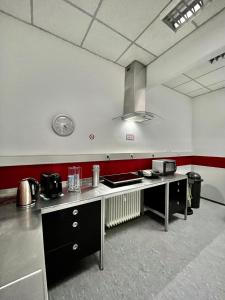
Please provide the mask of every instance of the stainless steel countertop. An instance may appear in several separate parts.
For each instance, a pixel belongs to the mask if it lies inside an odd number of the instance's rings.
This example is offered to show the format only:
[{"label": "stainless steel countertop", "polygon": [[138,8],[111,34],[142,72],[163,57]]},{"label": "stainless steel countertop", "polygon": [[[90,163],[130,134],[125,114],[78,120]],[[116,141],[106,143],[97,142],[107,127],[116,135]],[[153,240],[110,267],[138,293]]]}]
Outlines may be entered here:
[{"label": "stainless steel countertop", "polygon": [[101,183],[97,188],[93,188],[90,186],[84,186],[80,193],[63,191],[66,193],[62,198],[48,201],[41,199],[38,200],[35,207],[26,209],[17,208],[15,204],[16,203],[0,206],[0,287],[39,269],[45,269],[41,214],[87,203],[99,200],[103,198],[108,198],[118,194],[129,192],[136,190],[142,190],[149,187],[188,178],[186,175],[174,174],[176,175],[163,177],[156,179],[146,179],[145,177],[141,183],[115,188],[111,188]]},{"label": "stainless steel countertop", "polygon": [[60,210],[66,208],[84,204],[89,202],[93,202],[101,199],[102,197],[101,191],[99,187],[95,188],[93,188],[87,185],[82,187],[81,192],[68,192],[66,187],[63,190],[64,196],[61,197],[56,199],[46,200],[45,200],[41,198],[37,201],[36,207],[41,210],[42,215],[43,214],[54,211]]},{"label": "stainless steel countertop", "polygon": [[80,193],[76,192],[69,192],[65,189],[63,190],[64,196],[60,198],[51,200],[47,200],[39,199],[37,202],[37,208],[41,209],[42,214],[43,214],[55,211],[66,208],[84,204],[90,202],[96,201],[101,199],[102,197],[107,198],[123,193],[130,192],[137,190],[142,190],[146,188],[163,184],[187,178],[187,175],[176,174],[174,175],[161,177],[158,179],[150,179],[144,178],[142,182],[124,186],[115,188],[111,188],[101,183],[99,185],[97,188],[92,188],[91,185],[87,185],[82,188]]},{"label": "stainless steel countertop", "polygon": [[186,175],[177,174],[176,172],[176,174],[167,176],[161,176],[161,177],[157,179],[153,179],[143,178],[142,182],[134,184],[115,188],[111,188],[103,184],[100,184],[98,188],[102,196],[106,198],[113,197],[111,196],[115,196],[118,194],[135,191],[136,190],[142,190],[147,188],[172,182],[184,179],[188,179]]},{"label": "stainless steel countertop", "polygon": [[41,212],[36,208],[31,208],[25,209],[16,207],[15,203],[5,205],[0,207],[0,287],[16,280],[42,268],[45,279],[45,271],[44,254],[42,230]]}]

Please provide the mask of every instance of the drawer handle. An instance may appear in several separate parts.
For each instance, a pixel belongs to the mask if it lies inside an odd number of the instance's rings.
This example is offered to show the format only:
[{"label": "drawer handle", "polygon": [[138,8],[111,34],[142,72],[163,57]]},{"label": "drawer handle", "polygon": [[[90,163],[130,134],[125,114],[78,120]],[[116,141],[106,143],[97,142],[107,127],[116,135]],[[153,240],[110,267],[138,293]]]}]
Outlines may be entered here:
[{"label": "drawer handle", "polygon": [[77,250],[78,248],[78,244],[74,244],[73,246],[73,250]]},{"label": "drawer handle", "polygon": [[178,187],[180,184],[179,180],[177,183]]},{"label": "drawer handle", "polygon": [[177,201],[177,205],[180,205],[180,203],[181,202]]},{"label": "drawer handle", "polygon": [[72,226],[75,228],[78,226],[78,222],[73,222]]},{"label": "drawer handle", "polygon": [[177,189],[177,192],[180,192],[180,189]]},{"label": "drawer handle", "polygon": [[78,210],[76,209],[73,210],[73,215],[77,215],[78,214]]}]

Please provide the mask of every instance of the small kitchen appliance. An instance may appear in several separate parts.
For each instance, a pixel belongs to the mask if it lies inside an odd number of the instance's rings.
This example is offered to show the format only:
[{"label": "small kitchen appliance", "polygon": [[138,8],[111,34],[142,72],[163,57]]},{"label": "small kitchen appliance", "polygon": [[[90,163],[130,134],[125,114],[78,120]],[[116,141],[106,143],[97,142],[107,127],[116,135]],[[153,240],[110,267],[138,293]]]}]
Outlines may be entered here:
[{"label": "small kitchen appliance", "polygon": [[158,179],[160,174],[158,171],[153,170],[149,169],[144,169],[146,170],[140,170],[139,169],[138,174],[146,178],[153,179]]},{"label": "small kitchen appliance", "polygon": [[33,206],[35,203],[39,195],[39,182],[32,178],[24,178],[20,183],[17,192],[17,197],[16,202],[17,206],[22,207],[26,207]]},{"label": "small kitchen appliance", "polygon": [[104,176],[104,184],[105,184],[113,188],[121,186],[124,186],[130,184],[138,183],[142,181],[143,177],[144,176],[140,176],[133,173],[124,173],[120,174],[116,174],[107,176]]},{"label": "small kitchen appliance", "polygon": [[40,183],[41,185],[41,197],[45,199],[46,200],[54,199],[63,195],[62,192],[62,183],[60,175],[57,173],[44,173],[42,174],[41,175]]},{"label": "small kitchen appliance", "polygon": [[152,168],[154,171],[158,171],[162,176],[171,175],[175,173],[177,168],[176,167],[176,161],[174,160],[152,160]]}]

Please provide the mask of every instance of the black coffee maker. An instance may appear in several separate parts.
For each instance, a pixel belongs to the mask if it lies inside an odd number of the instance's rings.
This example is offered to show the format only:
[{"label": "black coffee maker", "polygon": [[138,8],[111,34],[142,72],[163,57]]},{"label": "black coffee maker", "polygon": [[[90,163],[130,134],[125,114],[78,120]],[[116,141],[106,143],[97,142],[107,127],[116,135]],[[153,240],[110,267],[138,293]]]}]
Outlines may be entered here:
[{"label": "black coffee maker", "polygon": [[47,200],[54,199],[63,195],[62,192],[62,183],[60,175],[57,173],[44,173],[42,174],[41,175],[40,181],[41,187],[41,196],[45,199]]}]

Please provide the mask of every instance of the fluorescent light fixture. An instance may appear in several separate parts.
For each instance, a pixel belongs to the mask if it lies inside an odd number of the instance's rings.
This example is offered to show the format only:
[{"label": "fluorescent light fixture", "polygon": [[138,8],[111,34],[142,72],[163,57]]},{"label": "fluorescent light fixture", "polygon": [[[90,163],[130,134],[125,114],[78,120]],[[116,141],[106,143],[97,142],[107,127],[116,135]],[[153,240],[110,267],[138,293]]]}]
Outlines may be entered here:
[{"label": "fluorescent light fixture", "polygon": [[189,18],[193,15],[193,14],[191,10],[189,10],[186,15],[188,19]]},{"label": "fluorescent light fixture", "polygon": [[224,59],[225,57],[225,52],[223,53],[221,53],[221,54],[214,57],[209,60],[209,61],[212,65],[214,62],[218,62],[220,59]]},{"label": "fluorescent light fixture", "polygon": [[177,31],[177,30],[191,19],[201,12],[202,10],[208,3],[214,1],[212,0],[182,0],[164,17],[163,22],[167,24],[173,31]]},{"label": "fluorescent light fixture", "polygon": [[179,21],[180,21],[181,24],[185,22],[185,18],[183,17],[181,17]]},{"label": "fluorescent light fixture", "polygon": [[195,12],[196,12],[202,7],[198,4],[196,4],[194,7]]}]

